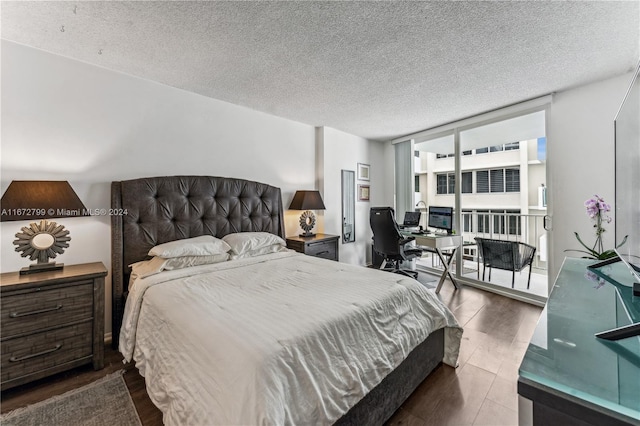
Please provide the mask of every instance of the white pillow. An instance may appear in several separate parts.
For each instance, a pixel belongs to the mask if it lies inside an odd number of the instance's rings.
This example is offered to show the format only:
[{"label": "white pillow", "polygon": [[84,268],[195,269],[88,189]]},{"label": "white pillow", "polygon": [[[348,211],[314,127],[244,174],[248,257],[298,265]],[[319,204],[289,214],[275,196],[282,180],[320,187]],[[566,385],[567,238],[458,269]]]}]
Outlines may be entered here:
[{"label": "white pillow", "polygon": [[241,255],[247,252],[257,250],[265,247],[269,247],[277,244],[286,248],[286,242],[277,235],[266,232],[243,232],[239,233],[234,233],[226,235],[221,239],[231,247],[232,255]]},{"label": "white pillow", "polygon": [[173,241],[161,244],[154,247],[149,251],[148,255],[165,258],[169,258],[185,256],[206,256],[226,253],[231,249],[228,244],[221,240],[210,235],[203,235],[203,236]]},{"label": "white pillow", "polygon": [[253,257],[273,253],[284,251],[288,251],[288,249],[280,244],[275,244],[270,246],[264,247],[254,250],[247,251],[242,254],[232,254],[231,257],[232,260]]},{"label": "white pillow", "polygon": [[129,266],[132,268],[131,279],[133,281],[137,278],[145,278],[156,274],[166,270],[175,270],[193,266],[223,262],[229,259],[229,253],[223,253],[219,254],[202,256],[184,256],[171,258],[153,257],[152,259],[135,263]]}]

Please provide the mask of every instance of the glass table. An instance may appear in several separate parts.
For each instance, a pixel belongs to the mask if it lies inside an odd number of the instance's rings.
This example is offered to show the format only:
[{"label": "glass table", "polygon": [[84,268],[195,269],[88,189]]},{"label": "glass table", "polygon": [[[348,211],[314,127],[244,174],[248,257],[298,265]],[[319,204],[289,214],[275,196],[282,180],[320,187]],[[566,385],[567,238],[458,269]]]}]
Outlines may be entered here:
[{"label": "glass table", "polygon": [[632,277],[625,265],[621,263],[608,265],[595,272],[586,269],[595,261],[567,258],[564,262],[519,369],[518,390],[520,397],[520,424],[625,424],[640,425],[640,337],[635,336],[613,342],[594,337],[597,333],[640,321],[640,298],[632,295]]}]

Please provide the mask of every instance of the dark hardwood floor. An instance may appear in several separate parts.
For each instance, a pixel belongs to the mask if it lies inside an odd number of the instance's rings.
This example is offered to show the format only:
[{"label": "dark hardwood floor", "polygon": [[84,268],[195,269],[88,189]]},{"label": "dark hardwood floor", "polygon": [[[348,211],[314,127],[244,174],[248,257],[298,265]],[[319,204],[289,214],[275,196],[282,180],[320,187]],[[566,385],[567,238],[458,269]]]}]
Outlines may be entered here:
[{"label": "dark hardwood floor", "polygon": [[[541,308],[468,287],[453,292],[451,283],[447,281],[440,294],[441,299],[449,306],[464,329],[458,369],[442,365],[428,377],[388,422],[388,426],[405,425],[517,425],[517,395],[516,386],[518,367],[541,312]],[[87,384],[109,373],[125,369],[124,377],[143,425],[162,425],[162,414],[152,403],[146,393],[144,381],[132,364],[122,364],[122,356],[106,345],[105,358],[105,369],[95,372],[90,365],[2,392],[0,409],[2,413],[37,402]]]}]

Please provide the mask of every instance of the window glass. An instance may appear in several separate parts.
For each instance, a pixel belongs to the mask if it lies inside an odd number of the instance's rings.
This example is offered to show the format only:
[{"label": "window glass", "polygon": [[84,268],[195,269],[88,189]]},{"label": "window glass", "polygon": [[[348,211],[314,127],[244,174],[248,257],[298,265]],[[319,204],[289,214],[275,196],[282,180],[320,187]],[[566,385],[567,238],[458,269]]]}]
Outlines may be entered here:
[{"label": "window glass", "polygon": [[493,232],[496,233],[501,234],[505,234],[505,214],[504,216],[505,211],[503,210],[491,210],[491,211],[493,218]]},{"label": "window glass", "polygon": [[476,193],[489,193],[489,171],[487,170],[476,171]]},{"label": "window glass", "polygon": [[461,193],[472,193],[472,179],[473,173],[471,172],[463,172],[462,175],[461,189]]},{"label": "window glass", "polygon": [[490,172],[490,192],[504,192],[504,169],[491,169]]},{"label": "window glass", "polygon": [[489,215],[487,214],[482,214],[484,213],[488,213],[488,210],[478,210],[477,221],[478,233],[488,233],[490,232],[489,221]]},{"label": "window glass", "polygon": [[511,142],[513,143],[508,143],[504,145],[504,149],[505,151],[510,150],[515,150],[519,149],[519,142]]},{"label": "window glass", "polygon": [[492,146],[489,148],[490,152],[494,152],[503,151],[504,149],[503,145],[494,145],[496,146]]},{"label": "window glass", "polygon": [[485,148],[480,148],[476,149],[476,154],[486,153],[490,150],[489,149],[488,147],[483,147]]},{"label": "window glass", "polygon": [[471,210],[463,210],[462,212],[463,228],[463,232],[473,232],[473,225],[472,218],[473,220],[473,215]]},{"label": "window glass", "polygon": [[520,210],[507,210],[506,213],[508,213],[508,233],[511,235],[521,235],[521,221]]},{"label": "window glass", "polygon": [[445,174],[439,174],[436,176],[437,182],[437,194],[446,194],[447,192],[447,175]]},{"label": "window glass", "polygon": [[520,169],[505,169],[505,186],[506,192],[520,192]]},{"label": "window glass", "polygon": [[454,173],[450,173],[448,176],[449,181],[448,182],[448,193],[450,194],[454,194],[455,192],[455,175]]}]

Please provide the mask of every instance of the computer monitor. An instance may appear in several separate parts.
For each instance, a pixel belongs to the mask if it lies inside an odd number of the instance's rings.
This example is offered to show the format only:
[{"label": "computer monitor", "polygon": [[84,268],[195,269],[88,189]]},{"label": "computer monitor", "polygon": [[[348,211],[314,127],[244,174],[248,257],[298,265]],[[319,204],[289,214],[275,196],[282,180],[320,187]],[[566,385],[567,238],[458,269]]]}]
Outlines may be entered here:
[{"label": "computer monitor", "polygon": [[453,208],[451,207],[430,206],[428,216],[428,227],[431,228],[446,230],[448,234],[451,234],[453,229]]},{"label": "computer monitor", "polygon": [[420,222],[421,214],[420,212],[410,211],[405,212],[405,213],[402,225],[404,227],[418,227]]}]

